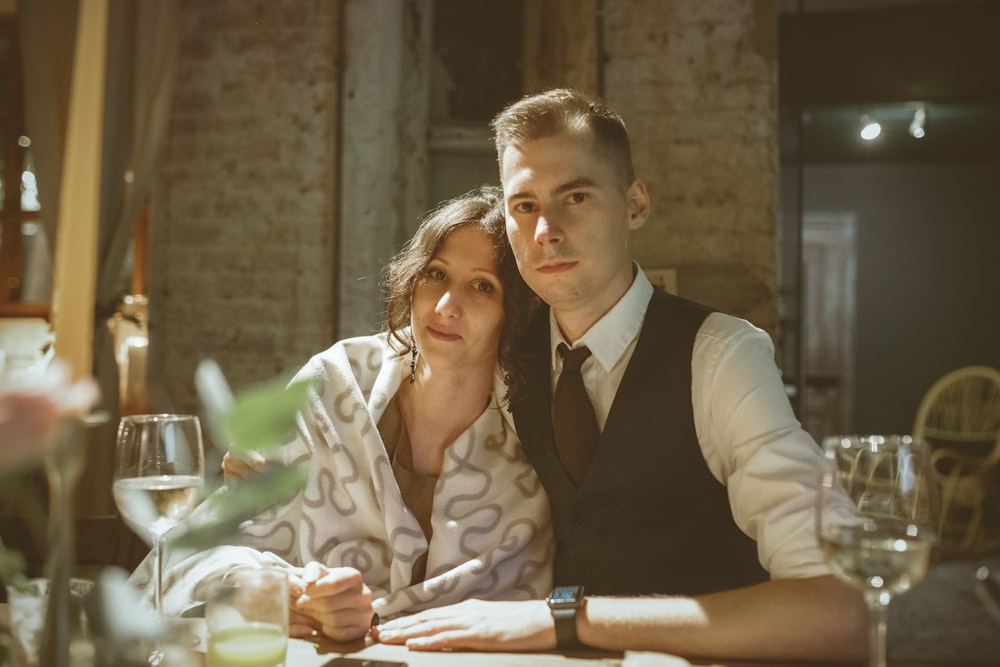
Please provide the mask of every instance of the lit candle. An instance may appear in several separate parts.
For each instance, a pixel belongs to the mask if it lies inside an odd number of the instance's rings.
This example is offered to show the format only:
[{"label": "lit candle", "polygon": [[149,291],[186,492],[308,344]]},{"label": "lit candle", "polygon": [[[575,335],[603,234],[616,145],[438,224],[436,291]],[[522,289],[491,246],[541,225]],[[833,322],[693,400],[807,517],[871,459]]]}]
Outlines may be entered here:
[{"label": "lit candle", "polygon": [[55,355],[69,362],[75,378],[90,376],[92,372],[92,350],[99,223],[102,129],[105,81],[107,18],[107,0],[82,0],[78,12],[78,23],[63,162],[55,262],[52,313]]}]

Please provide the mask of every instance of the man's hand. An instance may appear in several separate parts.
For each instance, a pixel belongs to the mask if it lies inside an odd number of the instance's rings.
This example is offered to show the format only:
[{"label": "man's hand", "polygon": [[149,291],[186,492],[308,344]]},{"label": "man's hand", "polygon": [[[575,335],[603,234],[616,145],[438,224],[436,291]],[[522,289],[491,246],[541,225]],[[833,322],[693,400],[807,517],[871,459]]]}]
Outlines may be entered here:
[{"label": "man's hand", "polygon": [[289,576],[289,590],[291,598],[290,635],[296,637],[308,637],[316,630],[336,641],[352,641],[362,637],[369,631],[373,616],[371,591],[364,583],[360,571],[350,567],[330,568],[316,562],[311,562]]},{"label": "man's hand", "polygon": [[428,610],[409,616],[404,616],[382,624],[373,630],[373,637],[385,643],[406,645],[410,650],[428,650],[461,649],[483,651],[500,650],[511,651],[548,650],[556,647],[556,637],[552,616],[544,599],[518,602],[468,600],[457,604]]}]

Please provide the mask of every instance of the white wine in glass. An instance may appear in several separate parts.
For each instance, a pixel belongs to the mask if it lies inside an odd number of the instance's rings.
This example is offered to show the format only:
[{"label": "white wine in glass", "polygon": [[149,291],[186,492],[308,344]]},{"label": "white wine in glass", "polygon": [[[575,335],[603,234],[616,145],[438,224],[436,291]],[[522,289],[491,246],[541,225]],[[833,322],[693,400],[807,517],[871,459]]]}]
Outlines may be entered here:
[{"label": "white wine in glass", "polygon": [[823,440],[824,455],[817,506],[817,533],[825,556],[837,577],[862,591],[870,612],[869,652],[871,667],[886,667],[886,611],[893,595],[907,590],[926,575],[936,538],[938,500],[936,480],[930,460],[930,448],[923,442],[907,436],[889,435],[831,436]]},{"label": "white wine in glass", "polygon": [[[153,552],[153,603],[157,616],[162,616],[161,580],[163,539],[166,533],[186,518],[194,509],[200,498],[204,475],[204,455],[200,423],[197,416],[168,414],[128,415],[121,419],[117,435],[113,492],[116,504],[127,524],[140,535],[151,541]],[[159,664],[158,651],[154,650],[149,664]]]}]

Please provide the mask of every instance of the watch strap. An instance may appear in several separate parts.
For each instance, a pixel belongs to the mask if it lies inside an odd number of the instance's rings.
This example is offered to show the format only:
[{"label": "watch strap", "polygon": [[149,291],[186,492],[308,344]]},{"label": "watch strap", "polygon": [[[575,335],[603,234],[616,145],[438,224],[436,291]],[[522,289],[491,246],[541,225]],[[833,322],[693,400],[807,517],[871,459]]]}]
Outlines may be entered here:
[{"label": "watch strap", "polygon": [[577,634],[576,623],[576,619],[578,607],[572,607],[568,608],[552,608],[551,612],[554,622],[558,649],[578,647],[580,644]]},{"label": "watch strap", "polygon": [[558,648],[571,648],[580,646],[576,624],[577,612],[584,603],[584,587],[580,585],[565,585],[555,587],[546,599],[553,618]]}]

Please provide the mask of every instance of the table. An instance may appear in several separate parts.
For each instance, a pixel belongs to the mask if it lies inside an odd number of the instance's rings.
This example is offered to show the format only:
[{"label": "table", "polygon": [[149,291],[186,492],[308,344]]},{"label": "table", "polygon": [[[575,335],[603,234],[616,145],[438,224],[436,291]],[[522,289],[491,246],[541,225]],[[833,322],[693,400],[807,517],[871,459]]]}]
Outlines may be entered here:
[{"label": "table", "polygon": [[438,652],[433,653],[408,651],[404,646],[373,644],[367,646],[363,644],[343,645],[330,642],[311,642],[294,639],[290,641],[286,664],[290,667],[320,667],[324,662],[337,655],[404,662],[410,667],[573,667],[614,667],[621,664],[621,654],[598,652],[581,652],[580,657],[570,657],[556,653],[528,654],[494,653]]},{"label": "table", "polygon": [[[620,667],[624,655],[620,652],[586,649],[560,652],[524,653],[415,652],[408,651],[404,646],[387,645],[360,641],[349,643],[340,643],[324,640],[290,639],[286,663],[287,667],[321,667],[335,656],[346,656],[404,662],[409,667]],[[689,658],[691,666],[710,667],[846,667],[842,664],[798,662],[783,663]],[[191,619],[183,622],[190,624],[190,632],[197,642],[196,652],[204,654],[204,619]],[[0,603],[0,634],[6,642],[9,625],[9,605]],[[964,667],[956,663],[914,663],[890,662],[890,667]]]},{"label": "table", "polygon": [[[401,646],[363,643],[341,644],[325,641],[314,642],[292,638],[289,645],[287,665],[291,667],[321,667],[324,663],[337,655],[404,662],[410,667],[620,667],[623,659],[623,653],[593,649],[585,649],[563,652],[523,653],[416,652],[412,652]],[[841,663],[789,662],[783,663],[689,658],[688,662],[693,666],[732,667],[846,667]],[[956,663],[914,663],[890,662],[890,667],[962,667]]]}]

